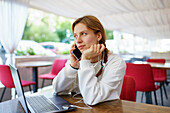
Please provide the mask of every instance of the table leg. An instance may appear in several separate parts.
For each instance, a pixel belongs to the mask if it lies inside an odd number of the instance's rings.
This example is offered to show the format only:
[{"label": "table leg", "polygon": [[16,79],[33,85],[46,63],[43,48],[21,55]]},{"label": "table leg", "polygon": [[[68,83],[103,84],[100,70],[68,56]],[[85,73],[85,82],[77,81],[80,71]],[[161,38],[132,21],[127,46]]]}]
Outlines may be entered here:
[{"label": "table leg", "polygon": [[34,86],[33,84],[33,92],[37,92],[38,86],[38,68],[36,67],[31,68],[34,69],[32,71],[33,79],[32,77],[33,81],[37,82],[36,83]]},{"label": "table leg", "polygon": [[146,100],[147,105],[148,104],[152,104],[152,99],[151,92],[145,92]]}]

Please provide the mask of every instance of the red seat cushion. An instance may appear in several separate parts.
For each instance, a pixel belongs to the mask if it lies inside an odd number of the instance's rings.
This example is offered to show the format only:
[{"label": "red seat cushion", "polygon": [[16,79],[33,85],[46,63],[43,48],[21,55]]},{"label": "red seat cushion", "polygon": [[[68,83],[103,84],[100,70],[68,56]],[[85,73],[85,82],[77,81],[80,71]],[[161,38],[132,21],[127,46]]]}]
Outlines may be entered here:
[{"label": "red seat cushion", "polygon": [[[12,76],[10,68],[8,65],[0,65],[0,80],[5,87],[10,88],[15,88]],[[31,81],[21,80],[22,87],[23,86],[27,86],[31,85],[36,84],[35,82]]]},{"label": "red seat cushion", "polygon": [[57,76],[56,75],[49,73],[48,74],[44,74],[39,76],[39,78],[44,79],[53,79]]},{"label": "red seat cushion", "polygon": [[22,87],[23,86],[27,86],[37,84],[35,82],[31,81],[21,80]]},{"label": "red seat cushion", "polygon": [[67,60],[68,59],[55,59],[55,61],[54,62],[50,73],[39,75],[38,78],[45,79],[53,79],[56,77],[54,76],[58,76],[57,75],[65,65],[65,64]]}]

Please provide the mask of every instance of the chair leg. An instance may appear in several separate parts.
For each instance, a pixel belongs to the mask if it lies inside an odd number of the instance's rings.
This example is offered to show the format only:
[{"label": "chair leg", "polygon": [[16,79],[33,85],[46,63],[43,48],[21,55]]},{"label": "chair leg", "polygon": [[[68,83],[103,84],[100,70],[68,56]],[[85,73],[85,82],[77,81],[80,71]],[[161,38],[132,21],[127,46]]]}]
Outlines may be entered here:
[{"label": "chair leg", "polygon": [[168,87],[169,82],[167,80],[166,79],[165,82]]},{"label": "chair leg", "polygon": [[16,98],[17,92],[15,87],[15,97],[13,98]]},{"label": "chair leg", "polygon": [[168,99],[167,92],[166,93],[165,83],[162,84],[165,94],[167,100]]},{"label": "chair leg", "polygon": [[137,99],[137,90],[136,92],[136,101]]},{"label": "chair leg", "polygon": [[162,107],[163,105],[163,100],[162,87],[162,83],[160,83],[160,89],[161,99]]},{"label": "chair leg", "polygon": [[43,88],[45,79],[43,79],[41,88]]},{"label": "chair leg", "polygon": [[155,103],[157,105],[158,105],[157,100],[156,91],[154,91]]},{"label": "chair leg", "polygon": [[0,100],[0,102],[1,102],[5,93],[6,89],[6,87],[4,87]]},{"label": "chair leg", "polygon": [[142,91],[141,101],[142,103],[143,99],[144,91],[143,93]]},{"label": "chair leg", "polygon": [[152,104],[153,103],[152,100],[152,96],[151,92],[145,92],[146,102],[148,104]]},{"label": "chair leg", "polygon": [[31,93],[32,92],[31,85],[29,85],[29,89]]}]

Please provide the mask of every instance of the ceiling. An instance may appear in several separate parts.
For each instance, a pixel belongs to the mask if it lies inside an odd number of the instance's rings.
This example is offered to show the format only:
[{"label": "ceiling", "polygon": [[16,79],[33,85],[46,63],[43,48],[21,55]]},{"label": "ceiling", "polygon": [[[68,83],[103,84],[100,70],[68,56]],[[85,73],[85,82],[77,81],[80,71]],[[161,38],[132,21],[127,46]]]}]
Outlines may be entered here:
[{"label": "ceiling", "polygon": [[29,4],[31,8],[33,8],[56,14],[62,16],[72,18],[77,18],[86,15],[93,15],[99,18],[99,19],[102,23],[106,29],[112,30],[116,30],[122,32],[134,34],[134,35],[139,36],[150,39],[170,39],[170,0],[30,0]]}]

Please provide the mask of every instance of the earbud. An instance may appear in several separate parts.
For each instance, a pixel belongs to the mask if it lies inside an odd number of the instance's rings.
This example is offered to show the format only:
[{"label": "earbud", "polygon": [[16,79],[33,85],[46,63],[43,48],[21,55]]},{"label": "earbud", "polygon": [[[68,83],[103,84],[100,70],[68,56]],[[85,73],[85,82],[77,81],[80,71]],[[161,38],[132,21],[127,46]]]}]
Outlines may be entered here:
[{"label": "earbud", "polygon": [[107,64],[103,63],[103,67],[105,67],[105,65]]},{"label": "earbud", "polygon": [[105,66],[104,59],[105,51],[103,51],[103,53],[102,64],[101,68],[104,68]]}]

